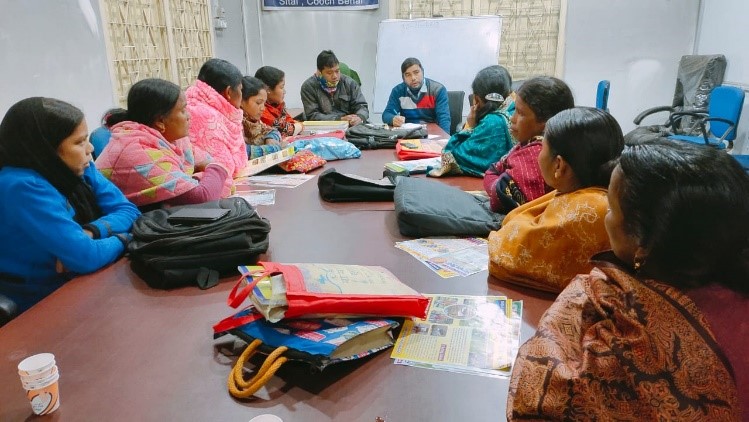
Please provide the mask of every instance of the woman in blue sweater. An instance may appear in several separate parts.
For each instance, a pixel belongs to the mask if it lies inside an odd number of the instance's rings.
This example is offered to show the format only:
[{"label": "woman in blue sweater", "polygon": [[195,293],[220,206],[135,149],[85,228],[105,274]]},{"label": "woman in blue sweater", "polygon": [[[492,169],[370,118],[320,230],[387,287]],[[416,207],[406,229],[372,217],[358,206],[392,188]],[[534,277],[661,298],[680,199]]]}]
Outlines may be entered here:
[{"label": "woman in blue sweater", "polygon": [[115,186],[101,175],[91,163],[93,147],[88,139],[88,130],[81,111],[68,103],[51,98],[33,97],[18,102],[10,108],[0,124],[0,292],[15,301],[20,311],[24,311],[77,275],[93,272],[114,261],[123,254],[130,237],[129,231],[140,212]]}]

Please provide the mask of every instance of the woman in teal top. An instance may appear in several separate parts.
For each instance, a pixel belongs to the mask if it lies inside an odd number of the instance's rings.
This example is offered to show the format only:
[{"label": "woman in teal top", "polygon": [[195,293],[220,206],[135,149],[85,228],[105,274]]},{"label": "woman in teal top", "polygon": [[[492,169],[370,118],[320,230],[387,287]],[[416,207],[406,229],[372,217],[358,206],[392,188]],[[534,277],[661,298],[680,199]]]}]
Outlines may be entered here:
[{"label": "woman in teal top", "polygon": [[514,102],[511,95],[511,79],[507,70],[500,66],[496,65],[480,70],[472,83],[473,103],[464,128],[452,136],[443,150],[441,168],[431,171],[428,175],[436,177],[454,174],[462,174],[481,178],[491,164],[496,162],[512,148],[513,141],[509,131],[509,120],[514,111]]},{"label": "woman in teal top", "polygon": [[0,240],[0,293],[12,299],[22,312],[78,274],[93,272],[116,260],[125,252],[133,223],[140,214],[137,208],[125,198],[119,189],[101,175],[91,162],[93,147],[88,139],[88,132],[82,111],[71,105],[56,99],[36,97],[20,101],[10,108],[0,124]]}]

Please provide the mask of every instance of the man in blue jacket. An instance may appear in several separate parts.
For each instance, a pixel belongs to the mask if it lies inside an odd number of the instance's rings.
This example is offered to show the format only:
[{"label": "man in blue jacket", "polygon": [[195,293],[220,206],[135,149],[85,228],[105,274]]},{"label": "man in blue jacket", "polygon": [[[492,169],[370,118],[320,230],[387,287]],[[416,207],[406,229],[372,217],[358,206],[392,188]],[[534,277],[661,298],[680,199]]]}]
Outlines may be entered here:
[{"label": "man in blue jacket", "polygon": [[387,105],[382,116],[383,122],[397,128],[405,123],[437,123],[445,132],[449,133],[451,124],[447,90],[441,83],[425,78],[422,63],[417,58],[406,58],[401,66],[402,77],[404,82],[399,84],[392,89]]}]

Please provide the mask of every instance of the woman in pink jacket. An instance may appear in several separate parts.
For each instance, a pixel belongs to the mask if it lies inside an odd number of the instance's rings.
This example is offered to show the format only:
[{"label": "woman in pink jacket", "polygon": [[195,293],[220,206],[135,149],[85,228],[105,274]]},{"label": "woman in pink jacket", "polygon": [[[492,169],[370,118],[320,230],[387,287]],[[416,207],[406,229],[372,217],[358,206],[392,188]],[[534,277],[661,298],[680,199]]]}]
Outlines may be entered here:
[{"label": "woman in pink jacket", "polygon": [[[115,112],[108,116],[107,123],[111,128],[112,138],[96,161],[97,168],[121,190],[130,201],[142,208],[150,209],[163,204],[178,205],[204,202],[217,199],[229,193],[231,180],[226,169],[218,163],[210,163],[207,154],[191,144],[188,135],[190,116],[186,109],[186,100],[177,84],[161,79],[144,79],[131,86],[127,101],[128,109]],[[196,167],[203,172],[198,179],[194,173]]]},{"label": "woman in pink jacket", "polygon": [[224,166],[232,178],[237,177],[248,161],[248,157],[243,136],[243,128],[242,123],[243,115],[240,105],[242,97],[242,74],[234,65],[225,60],[213,58],[204,63],[194,84],[186,90],[187,109],[191,116],[189,133],[192,143],[210,154],[216,162]]}]

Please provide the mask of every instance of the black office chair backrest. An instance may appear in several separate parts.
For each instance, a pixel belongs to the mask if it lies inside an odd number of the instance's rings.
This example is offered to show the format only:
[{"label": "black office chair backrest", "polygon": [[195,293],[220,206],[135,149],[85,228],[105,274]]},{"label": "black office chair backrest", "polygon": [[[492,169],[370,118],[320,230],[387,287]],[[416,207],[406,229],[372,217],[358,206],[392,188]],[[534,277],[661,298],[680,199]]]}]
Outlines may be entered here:
[{"label": "black office chair backrest", "polygon": [[449,105],[451,122],[450,127],[450,135],[454,134],[457,130],[458,125],[462,122],[463,102],[464,102],[465,92],[463,91],[448,91],[448,101]]}]

